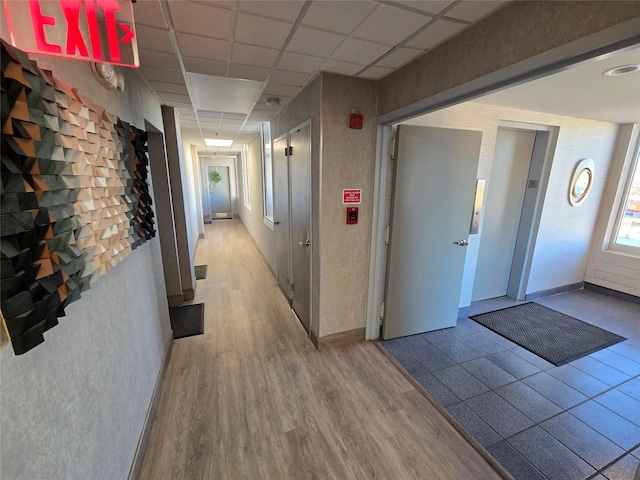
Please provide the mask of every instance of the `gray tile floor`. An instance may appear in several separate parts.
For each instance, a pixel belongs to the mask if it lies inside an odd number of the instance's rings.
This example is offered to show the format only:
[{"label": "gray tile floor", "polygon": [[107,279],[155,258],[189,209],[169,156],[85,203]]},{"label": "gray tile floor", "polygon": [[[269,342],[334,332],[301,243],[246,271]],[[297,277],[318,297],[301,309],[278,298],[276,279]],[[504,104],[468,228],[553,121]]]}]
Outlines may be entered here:
[{"label": "gray tile floor", "polygon": [[[517,480],[583,480],[587,479],[632,480],[640,462],[640,306],[588,290],[578,290],[535,300],[535,302],[626,337],[625,341],[562,366],[557,367],[465,317],[459,317],[457,327],[381,342],[381,344],[427,392]],[[470,315],[491,311],[521,303],[507,297],[473,303]]]}]

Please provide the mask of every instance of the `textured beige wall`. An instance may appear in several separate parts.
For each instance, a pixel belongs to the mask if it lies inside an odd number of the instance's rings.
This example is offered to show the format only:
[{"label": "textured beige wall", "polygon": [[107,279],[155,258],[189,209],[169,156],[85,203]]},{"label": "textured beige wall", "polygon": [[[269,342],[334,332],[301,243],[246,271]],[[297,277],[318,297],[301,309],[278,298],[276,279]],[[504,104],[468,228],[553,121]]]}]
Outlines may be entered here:
[{"label": "textured beige wall", "polygon": [[510,3],[490,16],[380,81],[379,115],[385,114],[492,73],[630,19],[636,19],[635,36],[640,30],[640,2],[594,1],[519,1]]},{"label": "textured beige wall", "polygon": [[311,328],[318,336],[319,328],[320,281],[320,254],[321,246],[319,233],[321,229],[320,214],[320,188],[321,140],[321,107],[322,95],[321,91],[322,79],[321,75],[313,80],[301,93],[289,102],[271,121],[271,128],[272,138],[276,139],[307,120],[311,119],[311,170],[312,184],[311,188],[312,204],[312,212],[311,219],[313,227],[312,236],[312,269],[313,275],[312,279],[311,306]]},{"label": "textured beige wall", "polygon": [[[170,329],[159,240],[157,236],[132,252],[129,256],[103,276],[77,301],[68,306],[60,324],[44,334],[45,342],[24,355],[15,356],[2,328],[0,328],[0,478],[8,479],[88,479],[127,478],[170,334]],[[44,68],[52,70],[55,76],[70,83],[95,102],[106,107],[109,112],[140,128],[145,128],[145,119],[159,129],[163,129],[159,102],[132,69],[117,69],[125,75],[126,88],[123,93],[108,91],[96,82],[86,62],[61,60],[51,57],[38,57],[39,64]]]},{"label": "textured beige wall", "polygon": [[[371,216],[373,201],[373,189],[376,137],[377,82],[373,81],[323,73],[322,92],[322,168],[321,247],[320,326],[319,337],[365,327],[371,231]],[[346,225],[346,207],[342,202],[342,195],[345,188],[362,188],[362,202],[359,206],[359,223],[355,225]],[[364,116],[364,129],[349,129],[349,118],[352,108],[360,109]]]}]

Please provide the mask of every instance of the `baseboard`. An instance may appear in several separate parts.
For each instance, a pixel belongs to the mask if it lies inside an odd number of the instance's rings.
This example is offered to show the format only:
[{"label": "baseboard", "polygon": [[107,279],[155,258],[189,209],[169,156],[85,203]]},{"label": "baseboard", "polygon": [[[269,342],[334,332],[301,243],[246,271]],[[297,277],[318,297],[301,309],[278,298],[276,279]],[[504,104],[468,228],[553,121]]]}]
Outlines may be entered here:
[{"label": "baseboard", "polygon": [[194,299],[195,297],[195,290],[193,289],[185,289],[187,290],[183,290],[183,297],[184,301],[189,301]]},{"label": "baseboard", "polygon": [[571,284],[553,288],[530,293],[526,294],[525,299],[527,301],[550,296],[558,294],[582,289],[584,286],[584,282],[578,282],[580,283]]},{"label": "baseboard", "polygon": [[322,337],[318,337],[312,329],[310,332],[310,337],[317,350],[322,350],[324,349],[347,345],[365,340],[365,327],[338,333]]},{"label": "baseboard", "polygon": [[626,301],[632,303],[636,304],[640,304],[640,297],[630,294],[623,292],[618,291],[610,288],[586,282],[584,284],[584,288],[604,295]]},{"label": "baseboard", "polygon": [[149,443],[151,431],[158,407],[169,362],[171,355],[174,340],[171,334],[166,346],[163,359],[148,409],[143,427],[135,453],[129,475],[127,480],[138,480],[141,472],[146,451]]},{"label": "baseboard", "polygon": [[172,295],[174,296],[169,296],[167,297],[168,301],[168,305],[170,309],[171,308],[179,306],[183,304],[184,303],[184,299],[183,295]]}]

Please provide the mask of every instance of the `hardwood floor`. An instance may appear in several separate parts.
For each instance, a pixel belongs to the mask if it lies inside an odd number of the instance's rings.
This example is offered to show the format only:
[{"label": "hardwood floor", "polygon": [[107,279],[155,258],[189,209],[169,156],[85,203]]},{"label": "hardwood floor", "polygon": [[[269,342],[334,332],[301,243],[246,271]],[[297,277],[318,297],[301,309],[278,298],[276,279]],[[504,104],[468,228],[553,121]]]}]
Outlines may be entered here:
[{"label": "hardwood floor", "polygon": [[195,302],[205,302],[205,334],[175,340],[163,391],[142,470],[141,479],[435,479],[493,479],[502,478],[370,341],[317,352],[297,321],[240,220],[217,220],[206,227],[206,238],[199,243],[195,264],[208,264],[208,279],[198,281]]}]

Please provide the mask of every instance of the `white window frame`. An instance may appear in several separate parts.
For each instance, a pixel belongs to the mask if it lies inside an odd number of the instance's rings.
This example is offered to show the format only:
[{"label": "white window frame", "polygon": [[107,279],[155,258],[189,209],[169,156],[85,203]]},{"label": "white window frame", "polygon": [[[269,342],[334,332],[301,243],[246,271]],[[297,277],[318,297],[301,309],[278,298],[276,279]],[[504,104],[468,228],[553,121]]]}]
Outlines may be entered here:
[{"label": "white window frame", "polygon": [[251,199],[250,182],[248,160],[248,145],[244,144],[241,147],[242,176],[243,184],[243,202],[245,207],[249,210],[251,210]]},{"label": "white window frame", "polygon": [[263,223],[273,229],[273,166],[272,145],[270,127],[270,122],[262,122],[261,129],[262,173],[263,187]]},{"label": "white window frame", "polygon": [[615,214],[613,226],[610,236],[608,250],[610,251],[624,253],[636,256],[640,256],[640,247],[621,244],[617,243],[618,233],[624,214],[626,207],[627,199],[630,193],[633,178],[636,171],[640,171],[640,139],[636,137],[635,147],[633,149],[633,159],[624,170],[625,179],[620,183],[624,186],[621,193],[615,209]]}]

